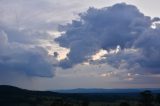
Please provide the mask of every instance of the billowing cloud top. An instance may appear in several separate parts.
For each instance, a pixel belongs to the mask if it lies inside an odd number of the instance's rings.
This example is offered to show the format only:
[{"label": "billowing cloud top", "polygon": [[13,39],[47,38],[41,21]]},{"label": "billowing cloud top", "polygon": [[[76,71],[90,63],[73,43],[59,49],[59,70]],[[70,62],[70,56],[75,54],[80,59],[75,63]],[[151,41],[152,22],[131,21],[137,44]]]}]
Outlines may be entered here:
[{"label": "billowing cloud top", "polygon": [[[69,68],[77,64],[85,62],[96,63],[100,64],[103,63],[107,63],[112,66],[119,69],[120,68],[127,69],[137,73],[145,72],[150,73],[160,73],[160,48],[159,50],[160,42],[159,44],[160,36],[160,31],[159,24],[155,24],[160,20],[156,17],[152,19],[148,16],[146,16],[138,10],[135,6],[123,3],[119,3],[121,4],[116,4],[110,7],[99,9],[93,8],[89,8],[87,12],[79,14],[80,18],[79,20],[73,20],[72,23],[60,27],[60,30],[66,32],[56,39],[56,40],[62,47],[69,48],[70,52],[68,53],[67,58],[61,61],[59,65],[64,68]],[[107,51],[107,53],[103,59],[96,61],[96,62],[92,60],[92,56],[94,55],[102,49]]]}]

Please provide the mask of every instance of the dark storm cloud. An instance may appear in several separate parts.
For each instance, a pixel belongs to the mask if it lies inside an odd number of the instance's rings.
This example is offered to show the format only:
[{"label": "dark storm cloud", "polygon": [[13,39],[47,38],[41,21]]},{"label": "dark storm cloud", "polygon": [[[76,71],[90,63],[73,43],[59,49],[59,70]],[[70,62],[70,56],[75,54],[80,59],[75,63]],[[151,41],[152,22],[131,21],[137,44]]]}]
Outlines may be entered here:
[{"label": "dark storm cloud", "polygon": [[114,48],[118,45],[122,46],[120,47],[122,48],[126,47],[130,47],[133,42],[138,36],[141,32],[143,32],[146,28],[150,27],[151,23],[150,17],[145,16],[141,13],[139,11],[136,7],[131,5],[127,5],[123,3],[124,4],[117,4],[111,7],[99,9],[91,8],[85,13],[80,14],[80,21],[74,21],[70,24],[67,25],[67,30],[64,36],[59,37],[57,40],[60,44],[60,45],[65,47],[69,47],[76,41],[82,41],[82,43],[87,42],[94,43],[104,49],[109,49]]},{"label": "dark storm cloud", "polygon": [[[48,1],[40,0],[31,1],[15,0],[12,1],[8,0],[1,0],[0,3],[0,11],[1,15],[0,20],[0,74],[0,78],[2,82],[6,80],[6,78],[1,76],[5,76],[10,77],[12,76],[11,81],[14,76],[14,80],[19,75],[35,76],[44,77],[50,77],[54,76],[55,66],[56,62],[57,62],[54,56],[49,56],[48,54],[48,50],[46,46],[51,45],[53,44],[52,40],[54,36],[50,34],[48,34],[48,31],[53,30],[56,28],[58,23],[62,21],[60,20],[62,19],[55,17],[52,16],[57,13],[58,14],[59,13],[55,12],[58,8],[58,6],[53,6],[54,4],[47,0]],[[61,15],[56,15],[59,16]]]},{"label": "dark storm cloud", "polygon": [[135,6],[123,4],[117,4],[111,7],[99,9],[91,8],[85,13],[80,14],[80,21],[76,21],[76,20],[72,21],[72,23],[65,26],[63,26],[67,29],[65,34],[55,40],[59,42],[60,46],[66,47],[71,49],[70,53],[68,55],[68,60],[74,63],[74,61],[81,62],[91,57],[88,57],[94,54],[100,49],[105,49],[107,50],[112,49],[117,47],[117,45],[120,45],[122,49],[127,47],[131,47],[134,41],[146,28],[150,27],[151,23],[150,17],[146,17],[141,13],[139,11]]},{"label": "dark storm cloud", "polygon": [[138,49],[136,51],[134,50],[123,51],[123,50],[116,54],[111,54],[106,57],[108,57],[107,60],[104,61],[107,62],[113,66],[117,68],[125,68],[131,70],[136,73],[138,73],[145,74],[143,73],[150,74],[156,74],[160,73],[160,50],[159,48],[160,44],[159,39],[160,41],[160,28],[157,27],[156,29],[152,29],[152,28],[147,29],[142,33],[138,39],[136,39],[133,45],[134,49]]},{"label": "dark storm cloud", "polygon": [[[55,59],[51,57],[48,56],[48,52],[44,49],[40,47],[35,46],[31,47],[29,47],[26,45],[22,45],[21,43],[13,42],[9,42],[9,37],[7,37],[12,35],[6,35],[8,34],[4,32],[6,31],[1,30],[0,33],[0,72],[2,76],[7,73],[11,73],[16,72],[22,73],[28,76],[32,76],[47,77],[52,77],[54,74],[54,70],[55,70],[53,66],[53,61],[55,61]],[[22,34],[21,36],[23,36]]]},{"label": "dark storm cloud", "polygon": [[73,66],[73,65],[81,63],[89,60],[93,54],[97,53],[99,50],[103,49],[109,51],[118,47],[119,45],[121,49],[118,53],[114,53],[106,55],[107,58],[105,60],[101,60],[101,62],[106,62],[111,65],[117,68],[123,68],[131,70],[143,70],[150,73],[159,72],[160,66],[160,48],[159,50],[160,42],[159,44],[160,36],[160,32],[158,27],[155,29],[151,28],[153,22],[159,21],[159,18],[156,17],[152,19],[148,16],[146,16],[138,10],[135,6],[126,4],[122,3],[105,8],[99,9],[93,8],[89,8],[87,12],[80,14],[80,20],[74,20],[70,23],[65,26],[61,26],[61,30],[64,29],[65,33],[55,40],[59,42],[60,46],[71,49],[66,59],[61,61],[60,65],[64,68],[68,68]]},{"label": "dark storm cloud", "polygon": [[144,70],[147,70],[152,72],[153,73],[159,73],[160,71],[160,28],[155,28],[157,29],[149,29],[142,34],[140,38],[135,41],[135,47],[140,49],[141,50],[141,54],[143,57],[142,59],[138,61],[138,62],[143,69],[144,67]]}]

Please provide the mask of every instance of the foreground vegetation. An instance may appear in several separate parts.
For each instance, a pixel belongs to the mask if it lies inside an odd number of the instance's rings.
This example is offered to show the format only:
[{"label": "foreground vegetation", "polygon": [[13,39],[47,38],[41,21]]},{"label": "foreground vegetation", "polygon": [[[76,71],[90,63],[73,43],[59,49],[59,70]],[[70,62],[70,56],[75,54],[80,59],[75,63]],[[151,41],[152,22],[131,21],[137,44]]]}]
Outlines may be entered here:
[{"label": "foreground vegetation", "polygon": [[50,92],[46,91],[47,92],[35,91],[31,91],[20,89],[15,87],[7,86],[0,86],[0,106],[160,106],[160,94],[156,93],[152,93],[151,91],[146,91],[139,93],[104,93],[106,94],[100,93],[88,93],[90,94],[85,93],[77,94],[79,93],[73,94],[67,94]]}]

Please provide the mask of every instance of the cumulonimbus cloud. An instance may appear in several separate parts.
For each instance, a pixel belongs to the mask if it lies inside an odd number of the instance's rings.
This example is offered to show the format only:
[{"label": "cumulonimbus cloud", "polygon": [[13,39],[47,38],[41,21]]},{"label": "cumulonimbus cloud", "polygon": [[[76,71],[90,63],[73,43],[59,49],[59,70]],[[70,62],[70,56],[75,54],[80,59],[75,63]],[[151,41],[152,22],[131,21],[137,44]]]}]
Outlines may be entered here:
[{"label": "cumulonimbus cloud", "polygon": [[[0,33],[0,69],[1,75],[12,72],[12,73],[15,72],[23,73],[25,75],[29,76],[46,77],[52,77],[54,74],[55,67],[54,66],[54,61],[57,61],[54,58],[49,56],[47,51],[41,47],[35,46],[29,47],[27,44],[27,46],[21,43],[13,42],[8,41],[10,40],[8,36],[9,36],[6,31],[1,30]],[[22,34],[21,36],[23,36]]]},{"label": "cumulonimbus cloud", "polygon": [[82,62],[89,61],[92,57],[92,56],[102,49],[108,51],[115,49],[119,46],[122,49],[116,53],[113,53],[105,55],[106,59],[100,60],[99,64],[105,62],[117,68],[123,68],[136,71],[136,70],[141,71],[141,70],[150,73],[155,73],[160,72],[160,48],[159,50],[160,42],[159,44],[160,36],[160,29],[157,23],[154,29],[152,25],[160,19],[156,17],[152,19],[151,17],[145,15],[138,10],[135,6],[123,3],[119,3],[121,4],[116,4],[112,6],[100,9],[93,8],[89,8],[87,12],[79,14],[80,18],[79,20],[74,20],[70,23],[64,26],[61,26],[61,30],[66,32],[56,39],[55,39],[62,47],[69,48],[70,52],[68,53],[67,58],[61,61],[59,65],[64,68],[69,68],[77,64],[84,63]]}]

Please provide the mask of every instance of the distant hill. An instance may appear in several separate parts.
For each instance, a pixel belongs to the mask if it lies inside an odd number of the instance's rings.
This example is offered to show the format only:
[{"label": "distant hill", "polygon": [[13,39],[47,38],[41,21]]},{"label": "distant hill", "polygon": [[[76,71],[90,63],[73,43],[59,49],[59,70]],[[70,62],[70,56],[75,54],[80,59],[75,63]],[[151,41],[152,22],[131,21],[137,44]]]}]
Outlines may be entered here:
[{"label": "distant hill", "polygon": [[23,89],[17,87],[6,85],[0,85],[0,95],[4,95],[2,94],[7,95],[24,95],[28,94],[33,95],[42,95],[51,96],[56,95],[59,93],[48,91],[34,91]]},{"label": "distant hill", "polygon": [[57,98],[61,98],[64,96],[62,95],[61,94],[49,91],[33,91],[22,89],[16,87],[5,85],[0,85],[0,106],[51,106],[51,104],[55,101],[56,101]]},{"label": "distant hill", "polygon": [[[92,103],[98,102],[97,103],[103,102],[108,103],[114,103],[118,101],[131,101],[135,102],[139,100],[140,100],[140,92],[146,90],[146,89],[94,89],[95,88],[89,89],[81,89],[83,88],[68,90],[57,90],[53,92],[51,91],[32,91],[19,88],[11,86],[5,85],[0,85],[0,106],[74,106],[84,106],[80,103],[82,103],[87,100],[88,101]],[[147,89],[147,90],[151,90],[151,91],[156,93],[156,92],[158,93],[154,95],[160,95],[160,90],[158,89]]]},{"label": "distant hill", "polygon": [[156,93],[160,93],[160,89],[156,88],[143,88],[137,89],[139,88],[135,89],[108,89],[92,88],[88,88],[90,89],[84,88],[70,89],[62,90],[46,91],[34,91],[23,89],[17,87],[6,85],[0,85],[0,92],[1,96],[3,94],[7,95],[20,94],[25,94],[40,95],[52,96],[55,95],[61,95],[62,92],[62,94],[65,93],[137,93],[147,90],[153,91],[151,92]]},{"label": "distant hill", "polygon": [[139,88],[135,89],[101,89],[93,88],[89,89],[79,88],[78,89],[74,89],[62,90],[55,90],[55,92],[64,93],[137,93],[147,90],[153,91],[151,92],[155,93],[160,93],[160,89],[156,88],[145,88],[137,89]]}]

